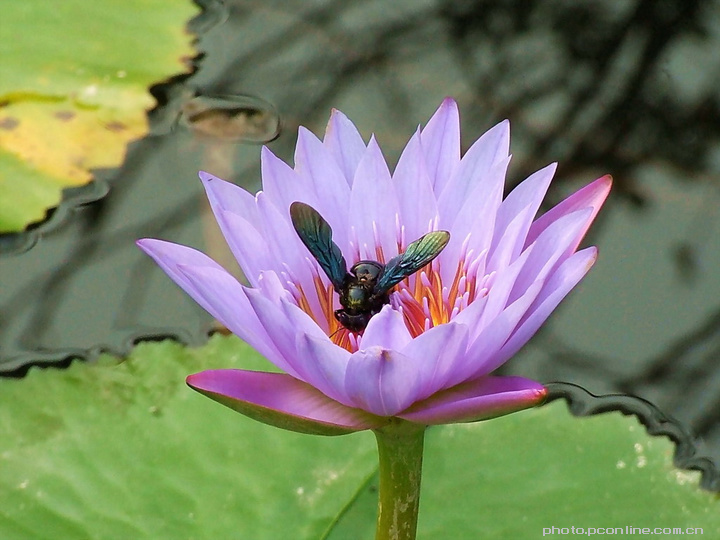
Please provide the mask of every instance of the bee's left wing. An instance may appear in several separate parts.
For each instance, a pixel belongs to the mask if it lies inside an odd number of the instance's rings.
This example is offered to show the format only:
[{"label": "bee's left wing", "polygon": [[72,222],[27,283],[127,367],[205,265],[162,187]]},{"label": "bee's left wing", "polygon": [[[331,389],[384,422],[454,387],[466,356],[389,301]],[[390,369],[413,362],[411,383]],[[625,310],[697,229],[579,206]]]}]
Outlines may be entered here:
[{"label": "bee's left wing", "polygon": [[325,219],[312,207],[300,202],[293,202],[290,207],[290,213],[292,224],[301,240],[319,264],[332,283],[337,292],[341,291],[347,271],[347,265],[339,247],[332,241],[332,229]]},{"label": "bee's left wing", "polygon": [[446,231],[435,231],[426,234],[409,245],[406,251],[390,260],[385,266],[384,270],[376,283],[374,292],[377,294],[385,292],[405,278],[411,275],[432,261],[445,247],[449,241],[451,235]]}]

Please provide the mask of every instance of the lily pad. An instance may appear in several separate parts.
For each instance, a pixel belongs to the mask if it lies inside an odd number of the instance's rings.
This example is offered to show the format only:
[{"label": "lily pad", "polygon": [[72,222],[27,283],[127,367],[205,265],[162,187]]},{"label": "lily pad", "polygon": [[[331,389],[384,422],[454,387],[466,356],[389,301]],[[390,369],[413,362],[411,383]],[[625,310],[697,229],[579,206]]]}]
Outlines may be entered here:
[{"label": "lily pad", "polygon": [[547,528],[623,528],[616,535],[628,534],[624,527],[672,528],[702,527],[709,537],[720,535],[720,502],[714,494],[698,489],[700,473],[676,469],[673,464],[674,444],[664,437],[649,437],[637,419],[615,412],[582,418],[572,417],[563,401],[559,401],[521,414],[480,424],[449,426],[430,435],[428,446],[442,450],[428,451],[426,463],[426,486],[423,503],[429,508],[439,506],[451,496],[453,502],[425,519],[421,512],[421,530],[428,538],[437,537],[444,531],[453,530],[452,538],[539,538]]},{"label": "lily pad", "polygon": [[[77,538],[298,538],[372,538],[374,534],[376,453],[373,436],[368,432],[331,438],[294,434],[256,423],[186,388],[183,378],[193,371],[222,367],[269,368],[267,362],[234,337],[215,336],[203,348],[189,349],[172,342],[140,344],[124,362],[105,356],[97,364],[74,363],[67,371],[32,369],[24,379],[0,379],[0,419],[4,435],[0,442],[0,537],[4,539]],[[420,521],[420,538],[539,538],[546,527],[702,527],[707,538],[720,533],[720,504],[716,495],[698,488],[699,474],[674,468],[672,461],[675,446],[665,437],[650,437],[635,417],[612,413],[583,418],[572,417],[563,401],[557,401],[540,408],[481,423],[447,426],[428,431]]]},{"label": "lily pad", "polygon": [[243,365],[261,369],[267,367],[265,361],[234,339],[215,338],[204,348],[192,350],[171,342],[139,345],[128,360],[118,365],[108,357],[93,365],[76,363],[64,371],[32,369],[24,380],[0,380],[0,421],[4,435],[0,441],[0,537],[5,540],[101,538],[168,539],[191,538],[320,538],[375,466],[373,437],[367,433],[338,438],[304,436],[276,429],[248,420],[185,387],[185,375],[200,368]]},{"label": "lily pad", "polygon": [[[102,2],[67,0],[50,5],[43,0],[24,0],[3,5],[0,29],[0,151],[22,162],[30,174],[17,176],[17,167],[5,167],[6,157],[0,161],[0,201],[0,232],[19,230],[29,223],[41,219],[46,210],[59,202],[62,188],[87,183],[92,179],[91,169],[117,166],[122,161],[127,143],[147,133],[146,111],[155,105],[147,87],[178,72],[188,70],[188,58],[194,54],[190,35],[185,32],[186,21],[199,10],[191,1],[161,0],[110,0]],[[42,199],[34,194],[43,190]]]},{"label": "lily pad", "polygon": [[46,209],[56,205],[60,196],[60,188],[55,180],[34,168],[14,154],[0,147],[0,232],[14,231],[21,230],[27,223],[41,219]]}]

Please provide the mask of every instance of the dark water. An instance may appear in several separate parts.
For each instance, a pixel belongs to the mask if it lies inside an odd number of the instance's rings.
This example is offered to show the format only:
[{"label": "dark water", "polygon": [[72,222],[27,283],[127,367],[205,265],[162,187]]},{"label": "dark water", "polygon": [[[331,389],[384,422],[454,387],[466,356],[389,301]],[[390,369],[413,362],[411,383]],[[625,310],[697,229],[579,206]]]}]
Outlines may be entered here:
[{"label": "dark water", "polygon": [[61,364],[72,358],[93,359],[102,349],[124,354],[140,338],[171,336],[191,344],[203,343],[211,320],[134,247],[136,237],[156,236],[201,248],[222,260],[228,260],[207,209],[196,174],[202,168],[252,189],[258,188],[260,143],[268,142],[273,151],[290,162],[299,123],[320,134],[332,106],[353,118],[366,138],[374,131],[391,163],[419,122],[425,122],[446,94],[459,99],[465,147],[499,119],[510,118],[512,128],[510,186],[553,160],[561,164],[547,204],[606,172],[615,176],[614,191],[589,239],[600,247],[599,263],[529,346],[503,369],[540,380],[574,382],[594,393],[622,392],[642,396],[700,436],[700,449],[720,461],[720,61],[720,2],[683,0],[594,2],[551,1],[289,2],[204,2],[209,9],[189,25],[199,35],[197,72],[152,88],[161,105],[151,113],[152,134],[133,144],[121,169],[96,172],[97,183],[67,194],[65,203],[47,221],[24,235],[0,237],[0,370],[19,373],[29,364]]}]

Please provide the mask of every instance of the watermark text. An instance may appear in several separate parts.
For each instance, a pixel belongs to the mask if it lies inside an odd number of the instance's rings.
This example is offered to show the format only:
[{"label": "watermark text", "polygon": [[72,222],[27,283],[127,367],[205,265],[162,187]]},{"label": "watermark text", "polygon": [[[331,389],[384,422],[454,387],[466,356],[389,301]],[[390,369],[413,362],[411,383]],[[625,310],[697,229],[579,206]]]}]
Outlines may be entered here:
[{"label": "watermark text", "polygon": [[698,527],[675,528],[665,527],[636,527],[632,526],[616,527],[554,527],[543,527],[542,536],[555,535],[584,535],[588,536],[601,535],[630,535],[634,534],[639,535],[703,535],[703,529]]}]

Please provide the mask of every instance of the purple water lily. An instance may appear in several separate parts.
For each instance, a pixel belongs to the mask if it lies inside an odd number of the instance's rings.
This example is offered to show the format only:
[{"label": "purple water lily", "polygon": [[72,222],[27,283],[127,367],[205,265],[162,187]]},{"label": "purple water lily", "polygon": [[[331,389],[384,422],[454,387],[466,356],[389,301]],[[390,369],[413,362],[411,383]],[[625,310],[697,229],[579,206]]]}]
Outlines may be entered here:
[{"label": "purple water lily", "polygon": [[[293,170],[264,147],[262,153],[263,190],[256,195],[206,173],[199,173],[219,225],[251,286],[244,286],[210,258],[191,248],[149,238],[137,242],[184,290],[231,331],[250,344],[285,373],[271,373],[242,370],[211,370],[189,376],[189,386],[251,417],[273,425],[307,433],[334,434],[381,428],[396,418],[422,425],[483,420],[542,403],[547,390],[537,382],[522,378],[493,376],[492,372],[515,355],[595,262],[596,248],[576,249],[610,190],[610,176],[599,178],[534,220],[556,168],[553,163],[530,176],[503,199],[504,180],[509,161],[509,124],[505,120],[488,131],[461,156],[458,108],[453,99],[446,99],[425,127],[411,136],[392,175],[374,137],[366,145],[354,125],[340,111],[333,111],[323,141],[300,127]],[[432,262],[394,286],[388,301],[360,332],[347,330],[333,314],[340,306],[336,289],[295,231],[288,209],[297,200],[314,208],[332,227],[332,237],[350,266],[361,259],[385,262],[406,250],[409,244],[432,230],[449,231],[450,241]]]}]

